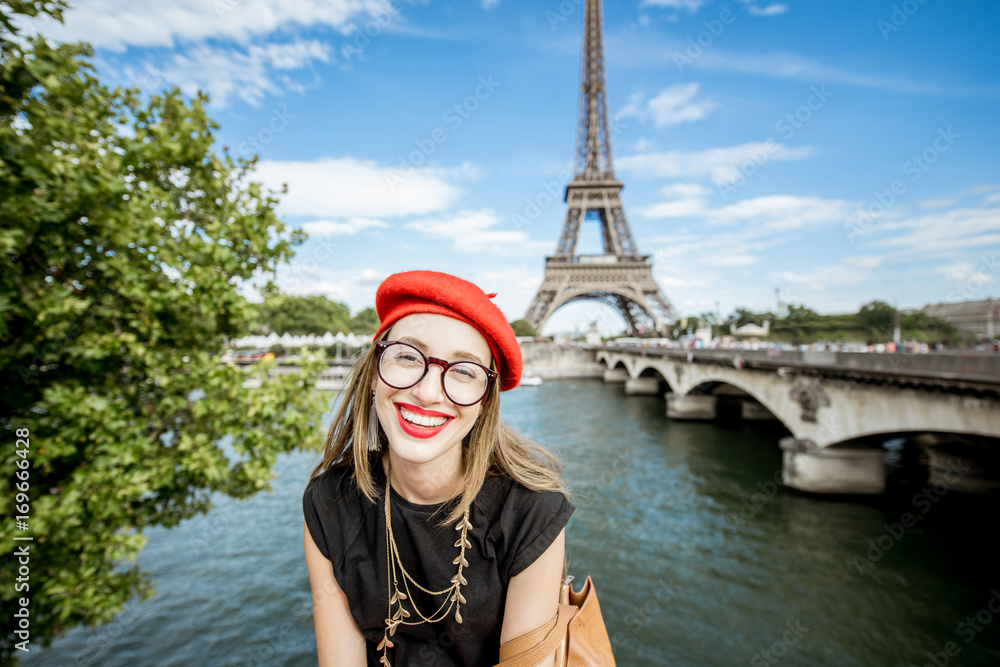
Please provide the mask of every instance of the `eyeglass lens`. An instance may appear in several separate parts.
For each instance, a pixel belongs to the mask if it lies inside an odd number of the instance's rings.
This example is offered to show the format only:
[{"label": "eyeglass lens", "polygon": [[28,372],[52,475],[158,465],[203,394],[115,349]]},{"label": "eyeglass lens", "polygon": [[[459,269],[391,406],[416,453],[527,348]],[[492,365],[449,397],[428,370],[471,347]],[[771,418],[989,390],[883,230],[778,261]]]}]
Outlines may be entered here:
[{"label": "eyeglass lens", "polygon": [[[384,348],[379,363],[379,372],[384,382],[397,389],[407,388],[416,384],[423,376],[428,366],[427,358],[414,347],[405,343],[393,343]],[[467,405],[475,403],[484,396],[488,383],[488,377],[483,367],[473,362],[458,362],[450,365],[443,375],[444,391],[450,400],[456,404]]]}]

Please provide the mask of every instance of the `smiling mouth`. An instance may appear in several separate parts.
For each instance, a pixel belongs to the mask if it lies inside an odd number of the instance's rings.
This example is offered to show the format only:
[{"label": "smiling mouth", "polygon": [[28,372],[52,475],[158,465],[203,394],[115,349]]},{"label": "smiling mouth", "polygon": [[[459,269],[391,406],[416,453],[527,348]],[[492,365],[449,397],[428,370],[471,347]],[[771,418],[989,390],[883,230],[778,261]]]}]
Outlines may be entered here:
[{"label": "smiling mouth", "polygon": [[396,406],[399,413],[403,420],[409,424],[419,428],[437,428],[447,423],[452,417],[445,417],[422,415],[413,412],[397,404]]}]

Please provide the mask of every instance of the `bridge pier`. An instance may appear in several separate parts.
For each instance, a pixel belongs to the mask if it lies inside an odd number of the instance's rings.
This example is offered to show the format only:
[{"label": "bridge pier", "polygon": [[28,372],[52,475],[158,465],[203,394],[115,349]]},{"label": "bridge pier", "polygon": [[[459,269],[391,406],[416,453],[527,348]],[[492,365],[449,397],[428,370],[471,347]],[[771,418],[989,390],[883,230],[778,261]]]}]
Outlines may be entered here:
[{"label": "bridge pier", "polygon": [[630,378],[626,380],[624,390],[625,394],[634,395],[658,395],[660,392],[660,382],[659,378],[651,377],[640,377],[638,378]]},{"label": "bridge pier", "polygon": [[1000,492],[1000,469],[997,468],[995,460],[969,457],[966,453],[955,453],[932,447],[925,447],[928,456],[929,482],[934,485],[942,484],[948,489],[964,493],[981,494]]},{"label": "bridge pier", "polygon": [[668,391],[666,395],[667,407],[667,417],[672,419],[693,420],[712,420],[716,419],[717,397],[713,395],[682,395]]},{"label": "bridge pier", "polygon": [[783,482],[788,487],[812,493],[839,494],[879,494],[885,491],[884,449],[851,449],[834,447],[819,449],[810,441],[786,437],[779,442],[783,455]]},{"label": "bridge pier", "polygon": [[603,376],[604,383],[625,383],[629,378],[628,371],[624,369],[605,369]]},{"label": "bridge pier", "polygon": [[747,399],[742,401],[741,406],[741,416],[744,421],[777,421],[778,418],[760,403],[752,400]]}]

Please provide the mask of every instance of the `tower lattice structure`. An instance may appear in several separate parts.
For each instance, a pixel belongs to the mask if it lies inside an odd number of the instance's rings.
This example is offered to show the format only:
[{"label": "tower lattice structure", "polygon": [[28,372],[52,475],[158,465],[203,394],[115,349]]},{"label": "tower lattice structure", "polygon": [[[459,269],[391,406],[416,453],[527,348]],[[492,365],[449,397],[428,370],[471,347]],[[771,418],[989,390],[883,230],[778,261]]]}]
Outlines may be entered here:
[{"label": "tower lattice structure", "polygon": [[[565,198],[568,208],[555,256],[546,256],[544,279],[524,318],[540,333],[547,320],[561,305],[578,300],[598,300],[611,306],[623,315],[629,335],[666,333],[668,324],[677,319],[672,305],[654,279],[649,255],[640,255],[625,214],[620,194],[624,184],[614,176],[604,68],[602,10],[600,0],[585,0],[582,74],[574,178],[566,187]],[[589,255],[577,254],[576,249],[581,224],[587,217],[597,217],[602,228],[603,254]]]}]

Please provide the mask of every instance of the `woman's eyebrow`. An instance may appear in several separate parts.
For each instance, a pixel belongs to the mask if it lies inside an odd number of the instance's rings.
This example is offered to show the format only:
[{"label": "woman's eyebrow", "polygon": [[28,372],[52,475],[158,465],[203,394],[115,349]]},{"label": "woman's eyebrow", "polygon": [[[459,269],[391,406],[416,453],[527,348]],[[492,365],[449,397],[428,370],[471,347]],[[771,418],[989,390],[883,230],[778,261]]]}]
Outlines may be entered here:
[{"label": "woman's eyebrow", "polygon": [[[475,361],[485,366],[485,362],[479,357],[472,353],[458,350],[452,353],[451,357],[455,358],[466,359]],[[426,344],[416,338],[409,336],[405,336],[398,339],[401,342],[409,343],[417,347],[426,353]]]}]

